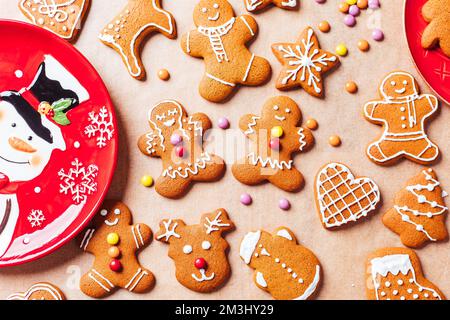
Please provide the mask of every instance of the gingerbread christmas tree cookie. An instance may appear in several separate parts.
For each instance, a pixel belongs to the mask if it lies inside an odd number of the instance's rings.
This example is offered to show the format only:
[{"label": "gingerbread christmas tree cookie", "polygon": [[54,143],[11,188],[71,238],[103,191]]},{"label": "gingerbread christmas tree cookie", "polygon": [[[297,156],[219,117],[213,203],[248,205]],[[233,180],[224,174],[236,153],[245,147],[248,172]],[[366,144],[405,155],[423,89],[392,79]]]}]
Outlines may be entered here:
[{"label": "gingerbread christmas tree cookie", "polygon": [[431,49],[439,45],[446,56],[450,57],[450,0],[428,0],[422,8],[422,16],[429,23],[422,35],[422,46],[426,49]]},{"label": "gingerbread christmas tree cookie", "polygon": [[291,10],[297,9],[299,5],[299,0],[244,0],[245,5],[247,10],[250,12],[255,12],[261,10],[262,10],[273,4],[273,5],[278,7],[282,9]]},{"label": "gingerbread christmas tree cookie", "polygon": [[204,59],[206,70],[203,78],[200,83],[199,90],[202,97],[213,102],[220,102],[226,100],[236,89],[238,85],[257,86],[266,82],[271,74],[271,67],[267,60],[250,52],[246,45],[257,36],[258,26],[254,18],[248,15],[236,16],[230,3],[225,0],[201,0],[194,9],[194,21],[196,28],[182,36],[181,45],[184,52],[193,57]]},{"label": "gingerbread christmas tree cookie", "polygon": [[206,182],[215,181],[221,178],[225,171],[225,164],[223,160],[214,154],[204,151],[203,144],[204,133],[212,126],[210,119],[204,114],[198,113],[189,116],[183,107],[177,101],[167,100],[159,103],[150,110],[148,118],[151,131],[139,138],[138,146],[142,153],[148,156],[161,158],[163,163],[163,171],[155,184],[156,191],[163,196],[170,198],[179,198],[186,193],[193,182]]},{"label": "gingerbread christmas tree cookie", "polygon": [[318,39],[312,28],[308,27],[301,34],[297,42],[293,43],[277,43],[272,45],[272,50],[274,54],[283,66],[283,68],[279,75],[276,85],[277,89],[282,90],[288,90],[301,87],[309,94],[316,97],[323,97],[324,91],[323,75],[327,72],[339,65],[340,61],[337,56],[320,48]]},{"label": "gingerbread christmas tree cookie", "polygon": [[299,127],[302,121],[302,115],[300,109],[294,100],[285,96],[278,96],[268,100],[263,107],[261,115],[246,115],[241,118],[239,126],[251,143],[251,148],[244,159],[235,163],[232,168],[233,175],[239,182],[249,185],[256,185],[268,181],[283,190],[290,192],[297,191],[302,188],[304,181],[303,175],[294,167],[293,154],[300,152],[305,152],[313,146],[314,138],[310,130],[305,127]]},{"label": "gingerbread christmas tree cookie", "polygon": [[387,212],[383,217],[383,223],[394,232],[400,235],[403,244],[409,247],[419,247],[428,242],[442,241],[448,238],[448,233],[445,224],[446,215],[448,211],[443,198],[448,194],[442,189],[435,173],[432,169],[423,169],[418,175],[412,178],[407,182],[406,187],[397,194],[394,201],[394,207]]}]

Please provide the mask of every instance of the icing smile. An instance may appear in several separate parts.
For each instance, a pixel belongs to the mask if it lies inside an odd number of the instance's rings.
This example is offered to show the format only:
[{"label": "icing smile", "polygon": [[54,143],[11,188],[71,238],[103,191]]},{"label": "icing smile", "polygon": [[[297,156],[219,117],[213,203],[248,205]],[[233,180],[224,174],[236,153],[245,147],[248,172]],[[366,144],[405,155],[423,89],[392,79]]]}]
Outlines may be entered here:
[{"label": "icing smile", "polygon": [[30,164],[29,161],[23,161],[25,162],[17,161],[10,160],[1,156],[0,155],[0,159],[1,159],[5,161],[10,163],[22,165],[26,165]]},{"label": "icing smile", "polygon": [[104,223],[109,226],[114,226],[118,224],[119,220],[119,218],[116,218],[115,220],[111,222],[112,221],[106,220],[105,219]]},{"label": "icing smile", "polygon": [[170,119],[172,120],[168,120],[164,122],[164,124],[166,127],[170,127],[174,125],[176,121],[175,119]]},{"label": "icing smile", "polygon": [[279,116],[275,115],[275,119],[279,121],[283,121],[286,120],[286,117],[282,116]]},{"label": "icing smile", "polygon": [[201,277],[201,278],[198,277],[194,274],[192,274],[192,277],[198,282],[210,281],[211,280],[215,277],[215,274],[213,273],[208,277],[204,269],[200,269]]},{"label": "icing smile", "polygon": [[218,13],[213,17],[208,17],[208,20],[212,21],[216,21],[218,20],[220,16],[220,12],[216,12]]},{"label": "icing smile", "polygon": [[406,92],[406,88],[404,86],[404,88],[397,90],[394,91],[398,94],[402,94]]}]

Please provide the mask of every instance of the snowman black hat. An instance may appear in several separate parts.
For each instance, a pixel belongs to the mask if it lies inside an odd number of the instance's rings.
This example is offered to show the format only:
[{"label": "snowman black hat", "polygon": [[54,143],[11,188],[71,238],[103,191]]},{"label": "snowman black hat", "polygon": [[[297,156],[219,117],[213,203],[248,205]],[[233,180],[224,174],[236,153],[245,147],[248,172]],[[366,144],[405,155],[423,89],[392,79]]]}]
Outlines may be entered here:
[{"label": "snowman black hat", "polygon": [[32,82],[29,86],[18,91],[7,91],[0,93],[0,99],[11,104],[35,134],[56,148],[64,150],[65,145],[60,126],[68,125],[67,121],[64,123],[54,118],[51,121],[48,116],[38,111],[43,104],[54,106],[61,102],[65,103],[63,108],[60,108],[59,114],[64,117],[67,112],[89,99],[89,95],[87,91],[73,75],[59,62],[52,55],[45,55],[44,60],[40,65]]}]

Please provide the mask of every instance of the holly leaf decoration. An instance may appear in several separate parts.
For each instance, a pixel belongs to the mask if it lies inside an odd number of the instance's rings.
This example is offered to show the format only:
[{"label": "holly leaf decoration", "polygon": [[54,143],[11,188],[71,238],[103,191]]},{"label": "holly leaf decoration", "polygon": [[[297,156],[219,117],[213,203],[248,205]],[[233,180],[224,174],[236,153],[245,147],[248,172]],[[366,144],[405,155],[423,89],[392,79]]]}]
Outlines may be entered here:
[{"label": "holly leaf decoration", "polygon": [[64,126],[66,126],[70,124],[71,123],[67,116],[64,112],[60,111],[55,111],[55,115],[53,116],[53,120],[58,124]]},{"label": "holly leaf decoration", "polygon": [[52,109],[56,112],[54,113],[62,112],[66,110],[72,106],[75,102],[75,99],[70,98],[64,99],[64,98],[57,101],[52,104]]}]

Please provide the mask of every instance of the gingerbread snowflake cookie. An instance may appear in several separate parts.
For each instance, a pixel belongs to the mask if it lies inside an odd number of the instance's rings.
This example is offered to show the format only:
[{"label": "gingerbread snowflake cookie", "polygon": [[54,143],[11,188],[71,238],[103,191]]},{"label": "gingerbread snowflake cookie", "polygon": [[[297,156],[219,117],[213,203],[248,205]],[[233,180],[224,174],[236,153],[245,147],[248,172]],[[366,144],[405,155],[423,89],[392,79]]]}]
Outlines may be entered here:
[{"label": "gingerbread snowflake cookie", "polygon": [[315,189],[314,187],[316,203],[320,219],[324,227],[328,229],[340,227],[365,217],[374,210],[380,201],[380,192],[378,187],[372,179],[366,177],[362,178],[355,178],[348,167],[339,163],[330,163],[321,168],[316,176]]},{"label": "gingerbread snowflake cookie", "polygon": [[394,232],[400,235],[403,244],[409,247],[419,247],[429,241],[433,242],[447,240],[448,234],[445,224],[446,215],[448,210],[443,199],[447,194],[441,187],[436,175],[432,169],[423,169],[418,175],[410,179],[405,186],[396,196],[394,202],[394,207],[383,215],[383,223]]},{"label": "gingerbread snowflake cookie", "polygon": [[320,48],[318,39],[312,28],[308,27],[302,33],[296,43],[281,43],[273,44],[272,49],[273,53],[283,66],[276,84],[276,88],[280,90],[288,90],[301,87],[309,94],[316,97],[323,97],[324,91],[323,74],[338,66],[340,62],[339,58],[335,55]]},{"label": "gingerbread snowflake cookie", "polygon": [[422,17],[429,23],[422,35],[422,47],[426,49],[431,49],[439,45],[446,56],[450,57],[450,0],[428,0],[422,8]]},{"label": "gingerbread snowflake cookie", "polygon": [[367,298],[371,300],[446,300],[445,296],[435,285],[424,277],[419,258],[413,250],[404,248],[384,248],[376,251],[369,256],[367,264],[367,291]]},{"label": "gingerbread snowflake cookie", "polygon": [[321,270],[320,263],[316,256],[308,249],[298,244],[294,234],[287,228],[283,227],[276,230],[273,234],[260,230],[248,233],[241,242],[240,251],[240,255],[243,261],[253,269],[255,269],[254,280],[257,286],[261,289],[271,294],[275,299],[284,300],[303,300],[310,299],[316,294],[321,280]]},{"label": "gingerbread snowflake cookie", "polygon": [[132,224],[132,214],[126,205],[117,201],[107,201],[103,205],[101,210],[94,218],[90,227],[83,233],[79,237],[80,248],[86,252],[92,253],[95,257],[93,267],[80,279],[80,288],[86,295],[96,298],[101,298],[113,293],[118,288],[124,288],[130,292],[139,293],[147,292],[153,288],[155,279],[151,271],[141,266],[137,258],[137,253],[149,244],[152,238],[152,231],[146,224]]},{"label": "gingerbread snowflake cookie", "polygon": [[232,6],[225,0],[201,0],[194,9],[194,21],[196,28],[183,36],[181,43],[183,51],[190,56],[204,59],[206,71],[198,89],[202,97],[213,102],[221,102],[228,98],[235,90],[238,85],[257,86],[266,82],[271,74],[271,68],[269,63],[266,59],[257,56],[249,51],[246,44],[256,37],[258,26],[254,18],[248,15],[236,17]]},{"label": "gingerbread snowflake cookie", "polygon": [[192,225],[186,225],[183,220],[178,220],[166,219],[160,222],[160,229],[155,236],[156,240],[169,244],[169,257],[173,259],[175,263],[177,280],[184,286],[191,290],[203,293],[212,292],[222,286],[229,278],[231,271],[230,265],[227,258],[227,253],[229,246],[227,242],[223,237],[223,233],[228,232],[234,229],[234,224],[229,218],[227,213],[223,208],[216,211],[202,215],[200,224]]},{"label": "gingerbread snowflake cookie", "polygon": [[293,10],[293,9],[297,9],[299,5],[299,0],[244,0],[245,5],[248,11],[251,12],[255,12],[261,10],[262,10],[273,4],[274,5],[282,9]]},{"label": "gingerbread snowflake cookie", "polygon": [[13,295],[8,296],[7,300],[67,300],[64,294],[59,288],[54,285],[50,283],[44,282],[40,282],[42,283],[37,283],[33,285],[28,289],[24,292],[12,294]]},{"label": "gingerbread snowflake cookie", "polygon": [[236,162],[232,168],[233,175],[239,181],[248,185],[256,185],[267,181],[288,192],[293,192],[301,189],[304,183],[303,175],[295,167],[292,157],[294,153],[307,151],[314,143],[314,137],[309,129],[297,126],[302,122],[302,116],[299,106],[290,98],[283,95],[269,99],[264,105],[260,116],[251,114],[243,116],[240,121],[240,128],[251,142],[251,149],[244,160]]},{"label": "gingerbread snowflake cookie", "polygon": [[383,126],[383,132],[380,138],[375,142],[369,145],[367,152],[368,157],[375,163],[381,165],[391,165],[403,158],[422,164],[430,164],[438,158],[439,154],[439,149],[428,137],[425,131],[425,124],[438,109],[438,101],[435,96],[428,94],[420,94],[418,83],[411,74],[400,71],[396,71],[387,75],[383,80],[379,89],[382,100],[372,101],[367,103],[364,108],[364,114],[367,120],[372,123]]},{"label": "gingerbread snowflake cookie", "polygon": [[121,57],[127,68],[130,75],[136,79],[141,80],[145,79],[146,73],[140,55],[141,46],[147,37],[152,33],[158,32],[170,39],[175,39],[177,35],[176,23],[172,15],[161,7],[161,0],[128,0],[127,4],[121,12],[105,26],[99,37],[104,44],[114,49]]},{"label": "gingerbread snowflake cookie", "polygon": [[69,41],[73,41],[77,36],[81,28],[82,23],[90,4],[90,0],[21,0],[19,3],[19,7],[23,14],[34,24],[50,31]]},{"label": "gingerbread snowflake cookie", "polygon": [[173,198],[178,198],[184,195],[193,182],[206,182],[215,181],[221,178],[225,171],[225,165],[223,160],[217,156],[203,150],[203,142],[204,134],[212,125],[210,120],[205,114],[197,113],[189,116],[183,107],[178,102],[171,100],[165,100],[154,106],[149,112],[148,120],[151,130],[139,139],[138,145],[141,152],[148,156],[161,158],[163,163],[163,172],[156,182],[155,187],[156,191],[164,197]]}]

